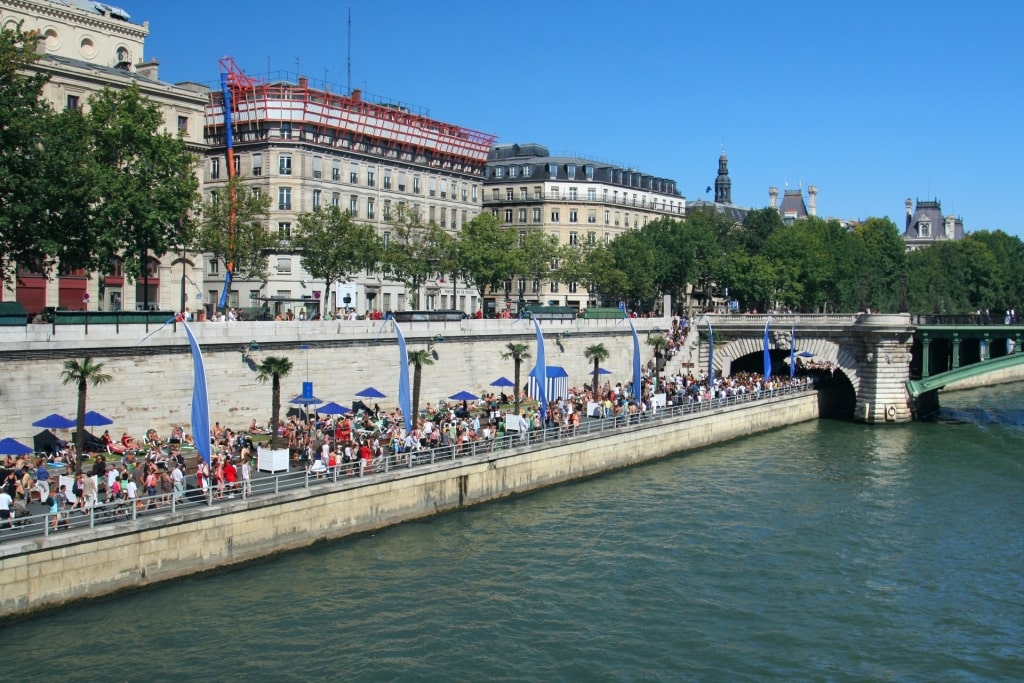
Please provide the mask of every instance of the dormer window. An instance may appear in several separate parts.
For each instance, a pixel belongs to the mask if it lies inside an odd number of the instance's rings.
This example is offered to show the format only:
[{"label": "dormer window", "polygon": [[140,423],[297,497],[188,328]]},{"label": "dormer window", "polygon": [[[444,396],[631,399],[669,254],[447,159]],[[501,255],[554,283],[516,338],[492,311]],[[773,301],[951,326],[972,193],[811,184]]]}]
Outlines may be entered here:
[{"label": "dormer window", "polygon": [[931,237],[931,225],[930,221],[919,221],[918,227],[919,237]]}]

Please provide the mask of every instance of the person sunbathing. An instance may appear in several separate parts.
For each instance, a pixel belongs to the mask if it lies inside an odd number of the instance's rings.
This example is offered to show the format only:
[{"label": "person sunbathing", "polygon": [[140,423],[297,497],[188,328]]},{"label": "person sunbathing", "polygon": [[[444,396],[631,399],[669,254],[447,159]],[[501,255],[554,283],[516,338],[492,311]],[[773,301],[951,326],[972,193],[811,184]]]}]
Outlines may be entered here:
[{"label": "person sunbathing", "polygon": [[121,439],[121,443],[126,449],[133,450],[137,450],[138,445],[134,437],[127,433],[124,433]]}]

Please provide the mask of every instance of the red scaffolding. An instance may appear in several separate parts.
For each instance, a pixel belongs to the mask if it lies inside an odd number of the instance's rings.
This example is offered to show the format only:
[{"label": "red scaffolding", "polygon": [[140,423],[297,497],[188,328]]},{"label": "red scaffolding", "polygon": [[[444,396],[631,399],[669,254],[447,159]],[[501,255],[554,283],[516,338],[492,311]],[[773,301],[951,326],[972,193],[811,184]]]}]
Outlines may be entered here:
[{"label": "red scaffolding", "polygon": [[[246,139],[239,131],[265,130],[266,124],[288,123],[301,140],[308,132],[315,142],[438,166],[461,166],[482,167],[496,136],[436,120],[412,112],[402,107],[363,101],[360,90],[354,90],[349,97],[310,87],[308,79],[299,76],[296,82],[262,82],[245,75],[229,56],[219,61],[231,92],[233,124],[240,143]],[[216,137],[224,125],[224,101],[222,93],[211,91],[205,119],[206,129]]]}]

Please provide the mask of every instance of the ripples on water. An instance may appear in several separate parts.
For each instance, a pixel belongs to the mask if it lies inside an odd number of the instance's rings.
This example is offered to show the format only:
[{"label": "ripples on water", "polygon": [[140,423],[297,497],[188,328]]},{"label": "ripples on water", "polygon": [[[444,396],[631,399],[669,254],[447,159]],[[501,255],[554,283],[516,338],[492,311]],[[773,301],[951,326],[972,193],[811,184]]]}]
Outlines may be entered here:
[{"label": "ripples on water", "polygon": [[935,422],[876,428],[826,421],[801,425],[635,468],[282,556],[232,572],[198,577],[71,608],[1,630],[6,642],[45,643],[47,678],[69,680],[270,679],[282,682],[340,678],[349,680],[514,681],[691,680],[967,681],[1024,680],[1024,582],[1021,578],[1024,420],[1024,389],[1000,388],[943,397],[944,410]]}]

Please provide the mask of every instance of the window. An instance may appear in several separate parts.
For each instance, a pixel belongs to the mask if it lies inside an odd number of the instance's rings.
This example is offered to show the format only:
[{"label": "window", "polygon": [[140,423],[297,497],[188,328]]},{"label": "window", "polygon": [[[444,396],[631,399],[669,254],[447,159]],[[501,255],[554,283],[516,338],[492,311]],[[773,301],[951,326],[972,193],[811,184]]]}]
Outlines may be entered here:
[{"label": "window", "polygon": [[574,210],[570,210],[569,213],[569,222],[572,223],[577,223],[578,221],[578,211]]},{"label": "window", "polygon": [[594,166],[589,164],[585,166],[585,173],[587,181],[592,181],[594,178]]},{"label": "window", "polygon": [[290,239],[291,235],[291,222],[278,222],[278,237],[281,239],[286,240]]},{"label": "window", "polygon": [[550,188],[550,195],[552,199],[558,200],[559,198],[559,188],[556,186],[554,186]]},{"label": "window", "polygon": [[398,175],[398,191],[403,192],[406,190],[406,179],[404,171],[400,171]]},{"label": "window", "polygon": [[517,246],[521,248],[525,245],[526,231],[520,229],[518,242]]},{"label": "window", "polygon": [[252,156],[252,176],[258,176],[262,175],[262,153],[254,153]]},{"label": "window", "polygon": [[291,139],[291,124],[287,122],[281,123],[281,137],[284,139]]},{"label": "window", "polygon": [[553,163],[548,163],[548,169],[549,179],[557,179],[557,174],[558,168],[557,164]]},{"label": "window", "polygon": [[919,222],[919,227],[918,232],[920,237],[931,237],[931,223],[926,221]]},{"label": "window", "polygon": [[436,207],[432,205],[428,209],[428,222],[433,223],[436,221]]},{"label": "window", "polygon": [[219,262],[217,258],[213,258],[208,261],[208,273],[211,275],[219,275]]},{"label": "window", "polygon": [[384,231],[382,235],[383,249],[388,249],[390,245],[391,231]]},{"label": "window", "polygon": [[461,220],[460,225],[464,227],[466,225],[467,221],[468,212],[466,210],[462,210],[461,213]]},{"label": "window", "polygon": [[391,200],[384,200],[382,215],[382,217],[385,221],[390,220],[391,216]]},{"label": "window", "polygon": [[215,180],[219,178],[220,170],[220,159],[215,157],[210,159],[210,178]]},{"label": "window", "polygon": [[371,219],[371,220],[375,218],[375,200],[372,198],[367,198],[367,219]]},{"label": "window", "polygon": [[624,215],[624,224],[627,228],[628,227],[630,223],[630,215],[627,211]]},{"label": "window", "polygon": [[533,208],[532,211],[532,221],[535,223],[541,223],[541,208]]},{"label": "window", "polygon": [[559,210],[556,209],[551,211],[551,222],[554,223],[558,223],[559,221]]},{"label": "window", "polygon": [[241,155],[235,155],[233,163],[235,177],[241,174]]},{"label": "window", "polygon": [[391,178],[390,171],[385,171],[383,179],[383,188],[386,190],[392,190],[392,182]]},{"label": "window", "polygon": [[604,222],[605,226],[610,224],[610,211],[606,210],[605,209],[604,216]]},{"label": "window", "polygon": [[611,243],[610,242],[611,240],[610,233],[606,232],[604,234],[604,243],[606,246]]},{"label": "window", "polygon": [[477,192],[478,188],[475,184],[472,187],[472,200],[474,203],[478,201],[478,196]]},{"label": "window", "polygon": [[251,189],[252,195],[256,200],[260,199],[262,195],[262,190],[258,187],[252,187]]},{"label": "window", "polygon": [[413,176],[413,183],[412,192],[415,194],[421,194],[421,184],[419,176]]},{"label": "window", "polygon": [[277,270],[278,274],[290,274],[292,269],[292,259],[289,257],[277,257]]},{"label": "window", "polygon": [[567,175],[570,180],[575,180],[576,176],[576,166],[573,162],[567,165]]},{"label": "window", "polygon": [[526,283],[525,278],[518,278],[518,292],[521,294],[525,292],[526,288]]},{"label": "window", "polygon": [[[80,97],[77,95],[67,95],[66,102],[66,109],[71,110],[76,110],[80,108]],[[179,131],[181,131],[181,118],[184,118],[179,116]],[[187,117],[186,120],[186,128],[187,126]]]},{"label": "window", "polygon": [[596,245],[596,232],[590,230],[587,234],[587,244],[592,245]]},{"label": "window", "polygon": [[441,179],[440,184],[440,194],[441,198],[447,198],[447,193],[448,181],[445,179]]},{"label": "window", "polygon": [[497,188],[492,188],[492,198],[495,202],[500,200],[500,190]]},{"label": "window", "polygon": [[528,190],[526,187],[522,187],[521,189],[520,187],[520,200],[527,200],[528,198]]},{"label": "window", "polygon": [[576,187],[570,187],[569,190],[569,199],[574,201],[578,199],[578,191]]},{"label": "window", "polygon": [[350,198],[348,210],[349,214],[353,217],[358,217],[358,196],[354,195],[351,195]]},{"label": "window", "polygon": [[541,186],[535,186],[534,189],[534,195],[533,195],[535,200],[539,200],[543,199],[543,192]]},{"label": "window", "polygon": [[554,271],[559,269],[560,265],[560,259],[557,257],[552,257],[550,264],[550,269]]},{"label": "window", "polygon": [[291,210],[292,207],[291,202],[291,189],[288,187],[281,187],[279,190],[279,210]]},{"label": "window", "polygon": [[441,228],[447,227],[447,210],[445,207],[441,207],[439,211],[440,218],[439,220],[439,224]]},{"label": "window", "polygon": [[551,281],[550,286],[550,292],[553,293],[558,293],[559,289],[559,283],[556,281]]},{"label": "window", "polygon": [[497,166],[494,170],[494,176],[496,179],[500,179],[504,177],[504,171],[503,167]]},{"label": "window", "polygon": [[358,164],[352,163],[350,166],[349,182],[352,184],[358,184],[359,175],[358,174]]},{"label": "window", "polygon": [[319,209],[321,204],[321,190],[315,189],[312,194],[312,209],[315,211]]},{"label": "window", "polygon": [[506,190],[506,200],[509,201],[513,201],[514,197],[514,190],[510,188]]},{"label": "window", "polygon": [[522,168],[522,177],[530,177],[533,171],[533,167],[529,165],[524,165]]},{"label": "window", "polygon": [[573,281],[573,282],[568,283],[568,292],[573,294],[577,293],[577,289],[578,287],[577,282]]},{"label": "window", "polygon": [[337,160],[332,160],[332,166],[331,179],[334,181],[340,181],[340,162]]},{"label": "window", "polygon": [[[188,116],[177,116],[177,131],[183,135],[188,135]],[[67,107],[77,109],[77,96],[69,96],[69,105],[71,97],[75,97],[76,103],[76,107]]]},{"label": "window", "polygon": [[525,208],[519,208],[518,211],[518,223],[526,223],[527,217],[527,212]]},{"label": "window", "polygon": [[615,226],[619,226],[620,224],[619,212],[615,212],[614,223]]},{"label": "window", "polygon": [[578,232],[574,231],[570,231],[569,236],[569,246],[579,246]]},{"label": "window", "polygon": [[512,222],[512,218],[513,210],[511,209],[505,209],[504,214],[504,220],[507,224],[508,223]]},{"label": "window", "polygon": [[336,208],[340,206],[340,193],[334,192],[336,193],[332,193],[331,203],[332,207]]},{"label": "window", "polygon": [[540,291],[540,282],[542,282],[538,279],[535,279],[532,281],[532,285],[531,289],[532,293],[539,293]]},{"label": "window", "polygon": [[312,163],[312,173],[314,179],[318,179],[322,178],[322,161],[323,161],[321,156],[314,156]]},{"label": "window", "polygon": [[[467,189],[464,187],[462,187],[461,192],[461,198],[464,203],[467,199]],[[473,191],[473,200],[476,201],[476,189],[474,186]]]},{"label": "window", "polygon": [[596,201],[597,197],[595,188],[588,188],[587,193],[587,199],[590,201]]},{"label": "window", "polygon": [[375,187],[375,170],[371,168],[367,170],[367,186],[371,187]]},{"label": "window", "polygon": [[588,224],[596,224],[597,221],[596,210],[590,209],[592,210],[588,210],[588,215],[587,220]]},{"label": "window", "polygon": [[292,175],[292,159],[291,155],[282,153],[279,157],[279,175]]}]

